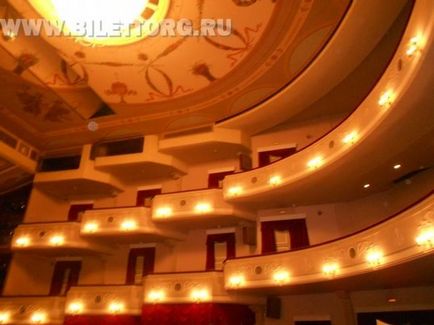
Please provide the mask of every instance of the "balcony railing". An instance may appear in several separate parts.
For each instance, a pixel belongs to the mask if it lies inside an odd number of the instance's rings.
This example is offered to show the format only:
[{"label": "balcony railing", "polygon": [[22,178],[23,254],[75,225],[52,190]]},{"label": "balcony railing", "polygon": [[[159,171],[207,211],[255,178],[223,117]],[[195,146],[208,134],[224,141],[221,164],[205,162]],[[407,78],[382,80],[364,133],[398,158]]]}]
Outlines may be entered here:
[{"label": "balcony railing", "polygon": [[434,196],[432,193],[427,199],[386,221],[351,236],[309,248],[296,251],[234,259],[226,261],[224,269],[225,275],[225,287],[230,290],[237,290],[261,288],[269,288],[313,283],[359,275],[376,270],[401,264],[434,253]]},{"label": "balcony railing", "polygon": [[153,205],[152,218],[158,222],[169,222],[173,224],[187,222],[185,223],[196,227],[201,224],[207,227],[215,225],[224,226],[237,224],[241,221],[254,221],[256,216],[248,210],[239,208],[225,201],[223,197],[223,193],[221,189],[207,189],[203,190],[191,191],[159,195],[154,198]]},{"label": "balcony railing", "polygon": [[77,286],[70,289],[67,296],[65,312],[70,315],[84,314],[89,315],[114,314],[119,314],[140,315],[143,303],[143,286]]},{"label": "balcony railing", "polygon": [[133,207],[129,208],[116,208],[110,209],[88,210],[84,213],[81,225],[81,232],[82,236],[91,237],[114,237],[135,240],[138,235],[143,240],[145,235],[152,241],[160,239],[182,239],[185,237],[183,233],[164,227],[155,225],[151,218],[151,213],[149,208],[141,207]]},{"label": "balcony railing", "polygon": [[67,252],[71,254],[81,254],[87,252],[104,252],[108,251],[108,247],[103,246],[97,243],[86,240],[80,236],[80,224],[70,222],[60,223],[46,223],[24,224],[21,225],[16,228],[12,241],[12,251],[28,251],[51,254],[55,254],[59,252],[63,254]]},{"label": "balcony railing", "polygon": [[156,274],[148,275],[145,279],[144,285],[145,287],[145,303],[153,304],[158,303],[199,303],[203,302],[224,303],[234,303],[256,305],[264,304],[263,298],[244,296],[233,296],[228,294],[224,287],[223,272],[193,272],[191,273],[178,273]]},{"label": "balcony railing", "polygon": [[4,297],[0,298],[0,324],[63,324],[64,311],[65,305],[65,298],[61,297],[31,296],[29,297]]}]

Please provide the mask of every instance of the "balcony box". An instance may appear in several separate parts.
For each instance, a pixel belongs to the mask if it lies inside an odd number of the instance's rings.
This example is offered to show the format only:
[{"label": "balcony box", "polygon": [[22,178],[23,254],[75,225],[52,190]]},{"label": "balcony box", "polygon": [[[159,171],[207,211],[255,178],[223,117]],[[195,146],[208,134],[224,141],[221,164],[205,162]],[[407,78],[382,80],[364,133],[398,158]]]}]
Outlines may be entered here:
[{"label": "balcony box", "polygon": [[8,319],[4,324],[31,324],[35,323],[44,324],[63,324],[64,311],[65,307],[65,298],[61,297],[34,296],[24,297],[6,297],[8,296],[0,298],[0,315],[7,315]]},{"label": "balcony box", "polygon": [[141,313],[143,302],[143,286],[118,286],[82,286],[72,287],[67,294],[65,312],[70,315],[79,314],[92,315],[117,314],[140,315]]},{"label": "balcony box", "polygon": [[245,209],[237,207],[224,201],[223,197],[223,193],[221,189],[206,189],[200,190],[190,191],[159,195],[154,198],[152,216],[153,220],[159,223],[165,223],[185,227],[193,227],[210,228],[220,226],[233,226],[245,222],[253,222],[256,218],[255,214]]},{"label": "balcony box", "polygon": [[80,223],[64,222],[56,222],[54,223],[45,223],[23,224],[16,228],[12,241],[12,250],[15,252],[28,252],[37,253],[43,255],[53,256],[64,255],[82,255],[88,253],[104,253],[109,252],[109,247],[100,244],[80,237]]},{"label": "balcony box", "polygon": [[100,171],[95,168],[95,163],[90,157],[91,145],[84,145],[81,156],[64,157],[47,159],[41,163],[40,171],[35,176],[34,183],[36,187],[54,196],[69,200],[74,199],[106,197],[115,195],[121,191],[122,186],[118,179],[107,173]]},{"label": "balcony box", "polygon": [[160,151],[174,156],[188,163],[206,162],[227,159],[232,159],[240,153],[245,153],[250,152],[250,139],[238,130],[225,129],[210,126],[164,134],[160,140]]},{"label": "balcony box", "polygon": [[117,208],[107,209],[87,210],[83,216],[81,226],[81,236],[88,238],[105,238],[111,241],[132,242],[143,241],[152,242],[170,239],[180,240],[186,236],[182,233],[163,226],[156,225],[151,218],[150,208],[141,207],[130,207],[128,208]]},{"label": "balcony box", "polygon": [[[93,152],[95,159],[95,168],[102,171],[111,173],[123,181],[129,182],[141,180],[178,177],[185,174],[187,169],[185,164],[172,156],[160,152],[158,145],[158,136],[146,136],[140,145],[130,140],[101,144],[94,147]],[[131,150],[120,150],[124,141],[126,147],[130,141]]]},{"label": "balcony box", "polygon": [[156,303],[176,304],[183,303],[197,303],[201,302],[216,303],[244,304],[249,305],[260,305],[264,303],[264,299],[257,297],[229,295],[224,287],[224,278],[222,272],[193,272],[191,273],[180,273],[152,274],[145,277],[144,288],[145,286],[145,303],[151,304]]}]

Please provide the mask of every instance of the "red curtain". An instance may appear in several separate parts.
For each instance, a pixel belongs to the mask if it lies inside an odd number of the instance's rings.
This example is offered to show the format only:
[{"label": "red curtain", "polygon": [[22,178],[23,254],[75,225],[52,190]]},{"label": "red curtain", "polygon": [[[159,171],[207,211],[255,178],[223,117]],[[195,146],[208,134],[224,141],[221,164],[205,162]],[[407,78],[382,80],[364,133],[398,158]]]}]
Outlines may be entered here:
[{"label": "red curtain", "polygon": [[234,171],[225,171],[227,172],[213,173],[209,174],[208,179],[208,188],[222,188],[222,183],[221,183],[226,176],[234,174]]},{"label": "red curtain", "polygon": [[224,304],[200,303],[202,304],[172,304],[146,305],[143,307],[142,320],[142,324],[163,325],[207,325],[211,324],[216,325],[255,325],[255,314],[246,305]]},{"label": "red curtain", "polygon": [[93,204],[78,204],[76,205],[71,205],[68,214],[68,221],[73,222],[77,221],[81,221],[81,215],[84,211],[93,209]]},{"label": "red curtain", "polygon": [[235,233],[228,233],[226,234],[222,234],[208,235],[206,243],[207,247],[206,270],[215,270],[215,243],[226,243],[227,251],[226,258],[233,258],[236,256]]},{"label": "red curtain", "polygon": [[[56,262],[54,269],[50,290],[50,296],[54,296],[65,295],[71,286],[74,286],[78,284],[81,267],[81,261],[62,261],[60,262]],[[65,280],[65,274],[69,271],[69,275],[66,280],[67,284],[64,292],[62,292],[62,288]]]},{"label": "red curtain", "polygon": [[[297,152],[296,148],[292,147],[293,148],[288,148],[276,150],[267,151],[259,152],[259,167],[263,167],[268,165],[277,160],[283,159],[288,157],[296,153]],[[277,159],[272,159],[272,157],[274,157]]]},{"label": "red curtain", "polygon": [[275,252],[276,250],[275,233],[276,230],[281,231],[287,230],[289,232],[291,241],[291,247],[288,247],[288,249],[298,249],[310,246],[308,235],[305,219],[295,219],[291,220],[286,220],[267,222],[261,222],[262,242],[262,252],[263,254]]},{"label": "red curtain", "polygon": [[93,315],[95,316],[87,315],[78,315],[76,316],[66,316],[64,323],[66,325],[138,325],[142,324],[140,316],[128,315]]},{"label": "red curtain", "polygon": [[154,272],[155,256],[155,247],[151,247],[149,248],[145,248],[131,249],[129,254],[128,263],[127,273],[126,284],[135,284],[135,278],[137,258],[142,256],[144,257],[143,266],[143,276],[148,274]]},{"label": "red curtain", "polygon": [[153,198],[157,195],[161,194],[161,189],[149,189],[151,190],[146,190],[138,191],[137,193],[136,202],[136,206],[141,207],[145,206],[146,207],[151,207]]}]

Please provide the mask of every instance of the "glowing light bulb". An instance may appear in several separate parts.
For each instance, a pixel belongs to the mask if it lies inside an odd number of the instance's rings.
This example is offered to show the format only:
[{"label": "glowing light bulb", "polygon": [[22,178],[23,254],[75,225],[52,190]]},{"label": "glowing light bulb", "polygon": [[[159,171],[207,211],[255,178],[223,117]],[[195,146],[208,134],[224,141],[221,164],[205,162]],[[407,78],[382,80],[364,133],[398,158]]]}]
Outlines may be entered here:
[{"label": "glowing light bulb", "polygon": [[327,263],[323,265],[322,271],[324,275],[328,277],[332,277],[336,276],[339,271],[340,267],[338,263]]},{"label": "glowing light bulb", "polygon": [[197,204],[194,209],[196,213],[201,214],[203,214],[208,213],[212,211],[212,206],[208,203],[206,203],[202,202]]},{"label": "glowing light bulb", "polygon": [[172,208],[168,207],[161,207],[156,210],[156,216],[160,218],[169,217],[173,214],[173,212]]},{"label": "glowing light bulb", "polygon": [[282,184],[282,177],[278,175],[277,175],[270,177],[269,182],[269,184],[272,186],[280,186],[278,185]]},{"label": "glowing light bulb", "polygon": [[375,267],[377,267],[383,264],[384,256],[383,252],[377,249],[372,249],[368,251],[366,255],[366,260],[370,266]]},{"label": "glowing light bulb", "polygon": [[421,246],[425,246],[427,248],[433,248],[434,246],[434,226],[433,228],[423,229],[417,237],[416,240],[417,245]]},{"label": "glowing light bulb", "polygon": [[99,229],[99,225],[95,222],[90,222],[86,224],[85,223],[84,230],[87,233],[94,233],[98,231]]},{"label": "glowing light bulb", "polygon": [[50,238],[50,244],[54,246],[60,246],[64,244],[65,240],[64,236],[60,235],[55,235]]},{"label": "glowing light bulb", "polygon": [[31,322],[35,324],[42,324],[46,322],[47,320],[47,316],[45,312],[36,312],[32,314],[31,318]]},{"label": "glowing light bulb", "polygon": [[276,271],[273,275],[273,279],[278,285],[282,285],[288,283],[290,280],[290,276],[289,272],[283,270],[281,271]]},{"label": "glowing light bulb", "polygon": [[124,220],[121,225],[121,230],[124,231],[132,231],[137,229],[137,222],[134,220]]},{"label": "glowing light bulb", "polygon": [[394,98],[394,93],[392,90],[388,90],[381,95],[379,100],[378,103],[381,107],[389,107],[393,104]]},{"label": "glowing light bulb", "polygon": [[345,136],[342,141],[345,144],[353,144],[358,141],[359,137],[359,135],[357,131],[353,131]]},{"label": "glowing light bulb", "polygon": [[19,237],[15,242],[16,246],[21,247],[26,247],[30,245],[31,241],[29,237]]},{"label": "glowing light bulb", "polygon": [[415,55],[420,49],[421,44],[421,40],[420,37],[416,36],[416,37],[411,38],[406,51],[406,55],[409,57],[411,57]]},{"label": "glowing light bulb", "polygon": [[123,312],[125,307],[123,303],[119,302],[113,302],[109,305],[108,309],[111,314],[118,314]]},{"label": "glowing light bulb", "polygon": [[397,170],[401,168],[403,166],[401,164],[397,164],[392,167],[396,170]]},{"label": "glowing light bulb", "polygon": [[69,313],[74,314],[79,314],[83,312],[84,308],[84,306],[82,302],[78,301],[76,302],[71,302],[73,303],[69,304],[68,309]]},{"label": "glowing light bulb", "polygon": [[164,300],[166,296],[165,292],[162,290],[153,290],[155,291],[151,291],[148,295],[148,300],[154,303],[156,303],[160,302]]},{"label": "glowing light bulb", "polygon": [[317,156],[309,161],[307,165],[310,169],[317,169],[321,167],[324,163],[324,160],[322,156]]},{"label": "glowing light bulb", "polygon": [[204,289],[193,289],[191,293],[191,299],[195,302],[197,303],[202,302],[209,300],[210,296],[208,290]]},{"label": "glowing light bulb", "polygon": [[364,189],[366,189],[370,188],[371,185],[370,184],[366,184],[362,187],[364,187]]},{"label": "glowing light bulb", "polygon": [[0,312],[0,324],[7,324],[9,322],[10,318],[10,313],[8,312]]},{"label": "glowing light bulb", "polygon": [[245,277],[242,275],[234,275],[229,279],[229,283],[231,287],[239,287],[243,285],[244,285],[245,281]]},{"label": "glowing light bulb", "polygon": [[229,188],[228,192],[229,196],[235,197],[241,195],[243,191],[243,190],[241,186],[235,186],[230,188]]}]

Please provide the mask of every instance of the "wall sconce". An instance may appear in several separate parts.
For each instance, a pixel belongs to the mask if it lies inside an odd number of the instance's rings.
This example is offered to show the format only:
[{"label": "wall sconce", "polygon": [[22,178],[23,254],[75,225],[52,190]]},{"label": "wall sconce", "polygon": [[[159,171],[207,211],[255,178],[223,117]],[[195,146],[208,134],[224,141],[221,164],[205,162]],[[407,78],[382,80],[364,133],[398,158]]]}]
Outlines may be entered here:
[{"label": "wall sconce", "polygon": [[82,302],[76,301],[78,302],[72,302],[68,307],[68,312],[71,314],[79,314],[83,312],[84,308],[84,306]]},{"label": "wall sconce", "polygon": [[290,282],[290,276],[289,272],[285,271],[276,271],[273,275],[273,281],[279,285],[283,285]]},{"label": "wall sconce", "polygon": [[353,131],[345,136],[342,141],[345,144],[353,144],[358,141],[359,137],[359,135],[357,131]]},{"label": "wall sconce", "polygon": [[370,266],[375,268],[376,267],[380,266],[384,261],[384,256],[383,252],[377,249],[372,249],[368,251],[366,255],[366,260]]},{"label": "wall sconce", "polygon": [[406,51],[406,55],[409,57],[413,57],[416,53],[420,51],[421,47],[421,41],[420,37],[416,36],[412,38],[411,38],[408,44],[407,50]]},{"label": "wall sconce", "polygon": [[228,193],[228,195],[233,197],[240,196],[242,194],[243,190],[244,189],[240,186],[236,186],[229,188]]},{"label": "wall sconce", "polygon": [[155,291],[151,291],[148,295],[148,300],[154,303],[156,303],[160,302],[164,300],[166,296],[165,292],[162,290],[153,290]]},{"label": "wall sconce", "polygon": [[322,271],[325,276],[330,277],[334,277],[338,274],[340,267],[338,263],[327,263],[323,265]]},{"label": "wall sconce", "polygon": [[65,240],[64,236],[60,235],[55,235],[51,237],[49,241],[51,245],[56,246],[60,246],[64,244]]},{"label": "wall sconce", "polygon": [[240,287],[245,284],[245,277],[242,275],[235,275],[231,277],[230,277],[229,281],[229,285],[234,288],[236,288]]},{"label": "wall sconce", "polygon": [[278,175],[276,175],[271,177],[270,177],[269,181],[269,185],[274,186],[272,187],[277,186],[278,186],[282,184],[282,177]]},{"label": "wall sconce", "polygon": [[124,220],[121,225],[121,230],[124,231],[132,231],[137,229],[137,222],[134,220]]},{"label": "wall sconce", "polygon": [[392,90],[388,90],[381,95],[379,100],[378,103],[380,106],[385,108],[389,107],[393,104],[394,98],[394,93]]},{"label": "wall sconce", "polygon": [[425,248],[429,249],[434,247],[434,226],[433,228],[429,228],[422,230],[418,236],[417,235],[416,241],[417,245],[427,247]]},{"label": "wall sconce", "polygon": [[191,293],[191,298],[194,302],[198,303],[203,302],[209,300],[210,296],[208,290],[204,289],[194,289]]},{"label": "wall sconce", "polygon": [[84,232],[89,233],[94,233],[98,231],[99,229],[99,224],[95,222],[88,222],[90,223],[86,223],[84,227]]},{"label": "wall sconce", "polygon": [[17,38],[17,34],[13,31],[9,29],[5,30],[4,29],[2,33],[2,37],[6,42],[9,41],[13,41]]},{"label": "wall sconce", "polygon": [[10,318],[10,313],[8,312],[1,312],[0,315],[0,324],[7,324],[9,322]]},{"label": "wall sconce", "polygon": [[22,236],[24,237],[19,237],[15,242],[16,246],[21,247],[26,247],[30,245],[31,241],[29,237],[26,237]]},{"label": "wall sconce", "polygon": [[307,165],[310,169],[317,169],[323,165],[324,164],[324,160],[322,156],[317,156],[309,161]]},{"label": "wall sconce", "polygon": [[161,207],[156,210],[156,216],[160,218],[169,217],[171,216],[173,212],[172,208],[168,207]]},{"label": "wall sconce", "polygon": [[36,324],[42,324],[46,322],[47,320],[47,316],[45,312],[36,312],[31,315],[31,323]]},{"label": "wall sconce", "polygon": [[195,213],[202,214],[208,213],[212,211],[212,206],[208,203],[202,203],[204,202],[196,204],[196,205],[194,209]]},{"label": "wall sconce", "polygon": [[119,314],[123,312],[125,307],[123,303],[117,302],[113,302],[109,305],[108,309],[111,314]]}]

